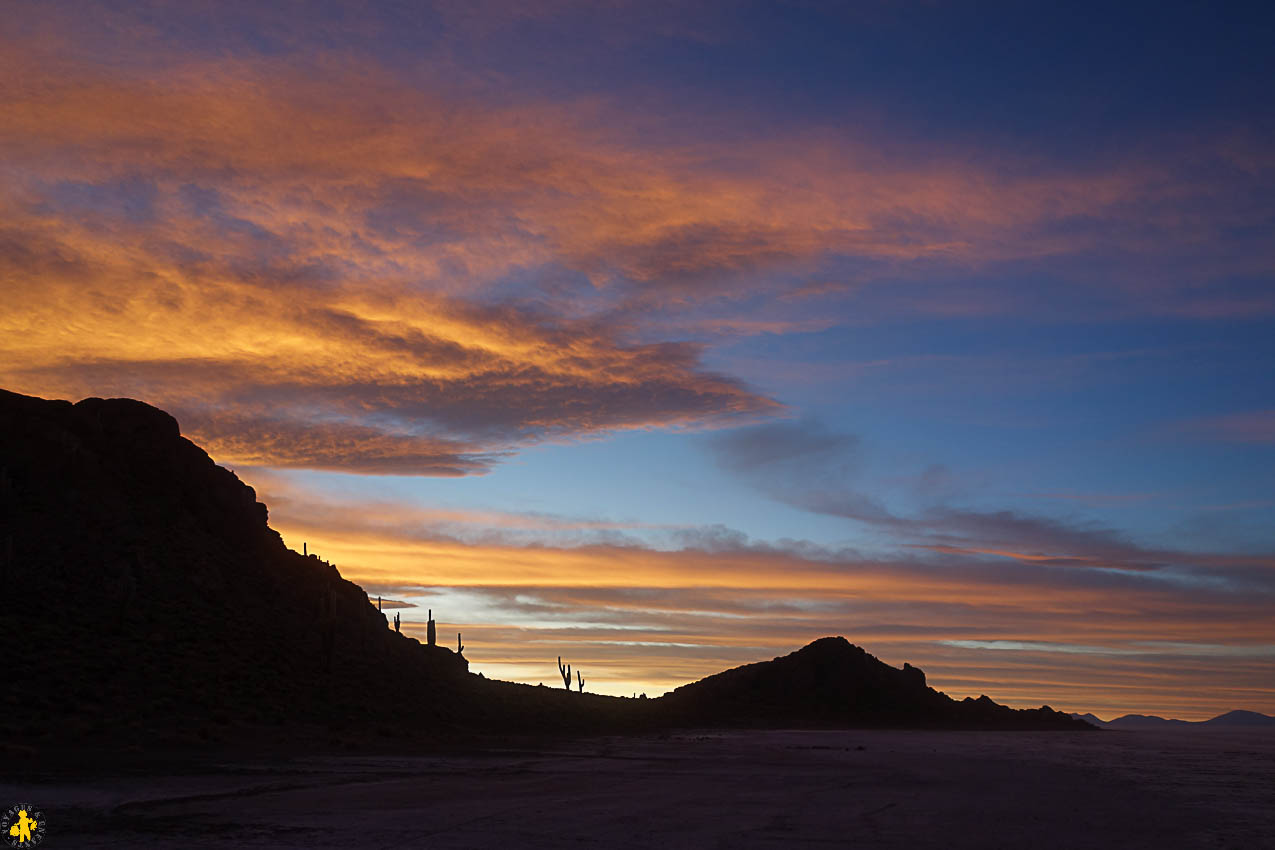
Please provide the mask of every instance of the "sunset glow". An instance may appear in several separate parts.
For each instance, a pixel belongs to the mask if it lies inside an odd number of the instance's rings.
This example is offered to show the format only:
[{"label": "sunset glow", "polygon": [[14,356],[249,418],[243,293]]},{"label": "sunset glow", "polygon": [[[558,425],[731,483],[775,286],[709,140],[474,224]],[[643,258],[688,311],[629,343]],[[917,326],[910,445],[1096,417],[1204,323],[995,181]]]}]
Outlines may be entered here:
[{"label": "sunset glow", "polygon": [[723,4],[75,2],[16,0],[0,27],[0,388],[48,398],[133,397],[172,412],[187,436],[253,486],[289,547],[317,553],[374,596],[400,603],[404,632],[422,638],[431,608],[446,645],[461,631],[473,672],[552,686],[557,655],[572,661],[597,693],[654,695],[730,666],[783,655],[822,635],[842,635],[894,666],[912,662],[946,693],[1109,716],[1137,712],[1200,720],[1236,707],[1275,715],[1275,156],[1270,107],[1270,26],[1205,11],[1103,12],[1105,32],[1060,13],[1039,56],[1040,23],[1009,7],[976,19],[951,4]]}]

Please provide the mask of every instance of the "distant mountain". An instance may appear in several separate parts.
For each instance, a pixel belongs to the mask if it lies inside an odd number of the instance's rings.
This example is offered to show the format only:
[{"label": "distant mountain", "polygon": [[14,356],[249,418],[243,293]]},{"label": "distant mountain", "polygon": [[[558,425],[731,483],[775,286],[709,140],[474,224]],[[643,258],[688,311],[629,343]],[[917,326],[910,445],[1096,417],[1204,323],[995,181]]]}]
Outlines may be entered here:
[{"label": "distant mountain", "polygon": [[1202,722],[1204,725],[1214,727],[1275,727],[1275,717],[1255,712],[1242,710],[1234,710]]},{"label": "distant mountain", "polygon": [[785,657],[726,671],[657,699],[633,700],[492,681],[469,673],[465,658],[442,647],[426,646],[393,631],[364,591],[319,557],[292,552],[267,524],[268,512],[252,490],[183,436],[169,414],[135,400],[90,398],[75,404],[0,392],[0,632],[9,684],[0,697],[0,740],[13,747],[115,743],[148,749],[172,746],[376,738],[445,737],[455,732],[601,732],[688,725],[1012,728],[1092,728],[1048,708],[1017,712],[983,697],[957,702],[927,687],[920,669],[889,667],[841,638],[825,638]]},{"label": "distant mountain", "polygon": [[1249,711],[1235,710],[1204,721],[1187,721],[1150,715],[1132,714],[1122,716],[1109,721],[1104,721],[1091,714],[1071,714],[1073,718],[1081,719],[1101,728],[1136,730],[1201,728],[1225,728],[1229,727],[1242,728],[1267,727],[1275,728],[1275,717]]},{"label": "distant mountain", "polygon": [[944,728],[1091,729],[1089,725],[1047,707],[1031,710],[1015,710],[995,703],[985,696],[957,701],[927,686],[924,672],[906,663],[902,669],[890,667],[843,637],[824,637],[787,656],[735,668],[678,688],[659,700],[679,723],[755,727],[794,725],[806,727],[915,727]]}]

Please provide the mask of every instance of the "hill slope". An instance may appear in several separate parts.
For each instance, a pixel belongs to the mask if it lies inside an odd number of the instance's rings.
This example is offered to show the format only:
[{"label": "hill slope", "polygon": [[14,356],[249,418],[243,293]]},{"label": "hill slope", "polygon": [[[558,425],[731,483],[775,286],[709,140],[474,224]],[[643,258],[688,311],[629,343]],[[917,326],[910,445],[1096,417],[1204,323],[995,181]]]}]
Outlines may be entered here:
[{"label": "hill slope", "polygon": [[[466,662],[446,649],[426,647],[394,634],[363,591],[329,565],[291,551],[267,524],[267,510],[248,487],[181,435],[172,416],[137,401],[88,399],[74,405],[0,392],[0,583],[6,603],[0,637],[9,657],[22,659],[19,688],[6,689],[1,719],[15,740],[51,734],[63,739],[165,735],[194,740],[218,736],[217,728],[243,724],[354,724],[387,718],[453,721],[454,709],[437,696],[466,675]],[[409,707],[394,696],[421,696]]]},{"label": "hill slope", "polygon": [[1212,727],[1252,727],[1275,728],[1275,716],[1266,715],[1261,713],[1243,710],[1233,710],[1204,721],[1203,724]]},{"label": "hill slope", "polygon": [[890,667],[842,637],[826,637],[786,656],[729,670],[678,688],[659,700],[680,723],[759,727],[790,726],[819,727],[999,728],[1006,729],[1092,729],[1090,725],[1051,709],[1015,710],[997,704],[985,696],[957,701],[927,686],[923,671],[907,664],[901,669]]}]

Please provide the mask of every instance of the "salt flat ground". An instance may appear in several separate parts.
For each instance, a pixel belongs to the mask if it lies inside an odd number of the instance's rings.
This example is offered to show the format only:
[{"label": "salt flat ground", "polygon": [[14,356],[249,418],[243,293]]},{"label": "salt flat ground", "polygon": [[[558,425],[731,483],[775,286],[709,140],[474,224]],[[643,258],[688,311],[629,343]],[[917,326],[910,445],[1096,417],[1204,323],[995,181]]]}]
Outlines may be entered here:
[{"label": "salt flat ground", "polygon": [[704,848],[832,846],[899,848],[1275,848],[1275,734],[1268,732],[1118,732],[1072,733],[855,731],[833,732],[709,732],[505,745],[463,755],[353,756],[192,762],[156,770],[102,769],[90,777],[0,784],[0,803],[29,802],[45,811],[48,847],[345,847],[514,848],[525,847]]}]

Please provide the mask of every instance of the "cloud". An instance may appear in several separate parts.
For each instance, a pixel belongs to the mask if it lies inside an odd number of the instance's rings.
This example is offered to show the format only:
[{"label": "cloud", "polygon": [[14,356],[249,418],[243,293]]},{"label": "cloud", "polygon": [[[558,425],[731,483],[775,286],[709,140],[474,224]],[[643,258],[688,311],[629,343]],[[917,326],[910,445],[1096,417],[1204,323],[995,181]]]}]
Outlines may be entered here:
[{"label": "cloud", "polygon": [[[211,26],[220,11],[197,6],[184,15],[30,10],[32,33],[12,46],[3,146],[27,173],[26,189],[110,227],[120,211],[148,210],[151,223],[165,219],[172,195],[205,199],[193,208],[201,233],[257,262],[261,251],[282,251],[293,270],[342,271],[467,289],[488,286],[510,272],[556,263],[603,286],[631,283],[674,301],[759,289],[775,296],[859,288],[827,277],[829,258],[856,260],[903,292],[913,266],[964,273],[1002,263],[1072,260],[1071,286],[1095,278],[1095,258],[1145,310],[1149,275],[1124,275],[1131,263],[1180,271],[1155,293],[1171,312],[1205,309],[1225,270],[1233,274],[1268,275],[1274,258],[1241,235],[1269,207],[1251,186],[1271,178],[1271,163],[1232,136],[1079,169],[1003,150],[905,143],[885,129],[831,132],[795,124],[732,134],[729,145],[711,134],[670,133],[655,116],[626,104],[525,93],[516,106],[472,83],[473,70],[428,52],[417,75],[385,61],[386,41],[397,27],[466,29],[480,17],[437,12],[427,20],[389,10],[314,16],[304,28],[279,10],[240,11],[235,20],[286,56],[276,60],[235,26]],[[932,286],[914,309],[969,310],[974,300],[990,304],[1024,289],[1016,274],[1014,284],[971,300],[969,287]],[[587,20],[592,37],[633,33],[613,20]],[[156,20],[180,31],[183,50],[156,28]],[[798,279],[749,276],[761,269],[793,271]],[[306,49],[306,37],[322,45],[344,44],[346,52]],[[552,5],[535,13],[570,18],[564,8]],[[501,14],[490,25],[500,28],[520,17]],[[111,41],[89,36],[103,27],[115,34]]]},{"label": "cloud", "polygon": [[[23,35],[4,34],[0,266],[8,308],[0,319],[0,382],[17,391],[48,395],[131,395],[181,411],[184,423],[225,461],[392,473],[454,475],[481,472],[525,444],[638,428],[714,428],[783,414],[781,405],[738,380],[703,367],[704,342],[726,335],[801,332],[834,326],[822,299],[856,299],[861,320],[897,311],[945,315],[1030,309],[1032,296],[1019,282],[1021,270],[1046,261],[1078,288],[1095,279],[1093,264],[1117,270],[1097,285],[1135,311],[1164,303],[1180,311],[1219,293],[1209,280],[1262,280],[1272,266],[1268,250],[1204,251],[1202,227],[1219,239],[1253,217],[1261,193],[1230,203],[1216,179],[1187,182],[1182,161],[1242,158],[1245,185],[1265,181],[1270,163],[1228,143],[1080,170],[951,148],[899,144],[886,130],[819,130],[796,124],[722,141],[712,133],[671,132],[655,115],[597,98],[497,97],[451,60],[432,55],[422,68],[393,67],[366,49],[395,28],[395,15],[320,15],[305,29],[279,11],[241,9],[223,26],[211,6],[157,16],[91,8],[79,15],[38,4]],[[1117,268],[1132,262],[1177,268],[1155,292]],[[306,40],[345,44],[349,52],[312,50]],[[449,27],[468,27],[473,19],[444,15]]]},{"label": "cloud", "polygon": [[263,499],[287,520],[292,533],[320,537],[340,535],[409,541],[450,542],[496,546],[551,545],[560,546],[637,544],[637,535],[671,530],[666,526],[589,516],[568,516],[532,511],[515,512],[472,508],[447,508],[398,500],[325,498],[309,484],[272,468],[238,468],[237,473],[251,481]]},{"label": "cloud", "polygon": [[708,444],[719,465],[732,471],[753,473],[781,466],[790,474],[843,465],[858,448],[860,440],[852,435],[831,432],[817,422],[808,421],[800,423],[777,423],[727,431],[710,438]]},{"label": "cloud", "polygon": [[1209,555],[1142,546],[1116,529],[1091,520],[1035,515],[1012,509],[975,509],[952,504],[956,494],[949,472],[929,465],[912,481],[893,476],[920,505],[907,513],[890,507],[881,497],[863,491],[861,442],[852,435],[834,433],[816,421],[744,427],[711,435],[705,442],[718,465],[776,501],[812,513],[847,519],[887,536],[892,547],[913,547],[944,554],[991,556],[1027,564],[1143,571],[1165,570],[1188,563],[1239,569],[1253,565],[1254,560],[1243,556]]},{"label": "cloud", "polygon": [[[172,410],[188,433],[221,461],[398,474],[460,475],[484,471],[519,446],[539,441],[650,427],[698,428],[735,419],[754,419],[781,408],[738,381],[701,369],[697,346],[681,344],[621,344],[613,332],[592,322],[555,320],[510,307],[485,307],[440,297],[309,292],[304,299],[330,306],[296,306],[297,294],[242,285],[136,288],[127,294],[101,293],[101,308],[66,324],[52,315],[75,298],[73,285],[52,281],[19,312],[6,315],[8,359],[0,377],[13,390],[40,394],[136,396]],[[98,296],[80,289],[79,300]]]},{"label": "cloud", "polygon": [[1225,442],[1275,445],[1275,409],[1235,413],[1200,419],[1181,425],[1179,429],[1185,433]]},{"label": "cloud", "polygon": [[224,464],[268,465],[278,467],[296,467],[368,474],[419,475],[451,477],[486,473],[504,453],[485,451],[455,441],[407,434],[396,434],[368,426],[287,419],[250,418],[202,410],[191,414],[176,410],[183,433]]},{"label": "cloud", "polygon": [[877,500],[847,487],[847,483],[858,475],[860,465],[860,442],[857,436],[831,431],[814,419],[800,422],[767,424],[728,430],[707,439],[706,444],[719,467],[741,476],[747,482],[777,501],[812,512],[872,522],[893,522],[897,519]]},{"label": "cloud", "polygon": [[380,609],[384,610],[405,609],[414,608],[418,606],[414,603],[398,600],[377,598],[377,604]]},{"label": "cloud", "polygon": [[1158,560],[1168,555],[1141,547],[1128,541],[1117,531],[1093,522],[1066,521],[1047,517],[1027,515],[1015,510],[984,511],[941,507],[924,511],[918,518],[892,522],[901,528],[914,529],[954,549],[964,546],[973,551],[1024,560],[1040,560],[1062,565],[1078,565],[1127,569],[1154,569],[1164,564]]}]

